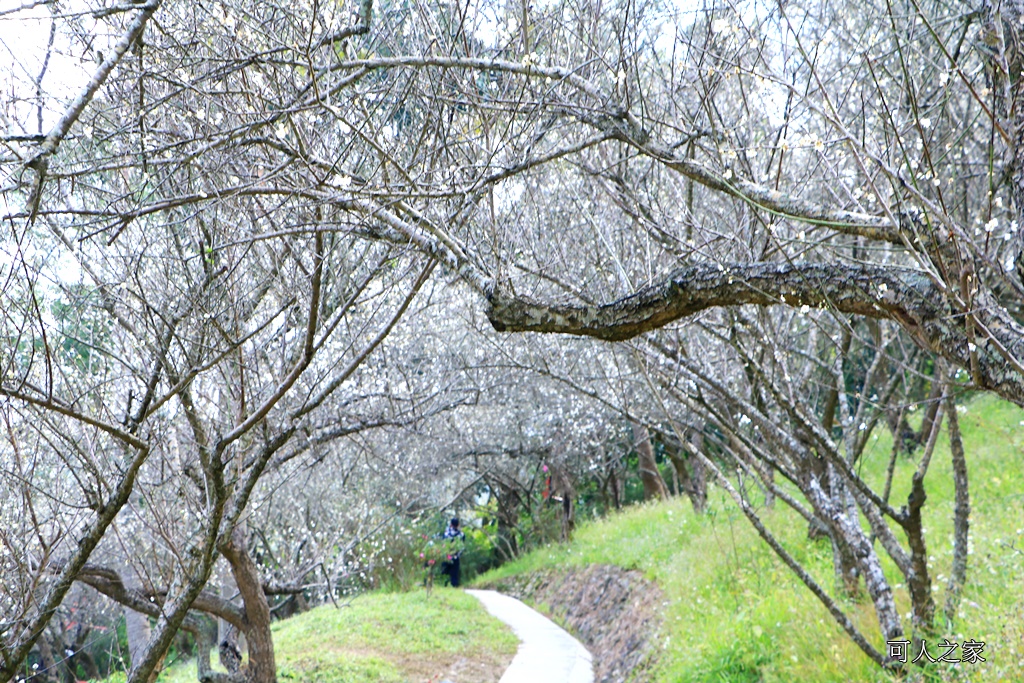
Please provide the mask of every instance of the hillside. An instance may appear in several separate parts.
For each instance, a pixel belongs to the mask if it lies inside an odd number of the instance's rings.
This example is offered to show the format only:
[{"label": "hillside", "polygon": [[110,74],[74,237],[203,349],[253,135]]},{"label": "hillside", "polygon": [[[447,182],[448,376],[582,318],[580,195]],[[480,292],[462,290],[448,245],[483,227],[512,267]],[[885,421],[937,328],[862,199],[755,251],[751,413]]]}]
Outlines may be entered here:
[{"label": "hillside", "polygon": [[[529,596],[530,586],[545,585],[541,607],[564,619],[579,597],[577,591],[550,589],[555,576],[567,577],[565,587],[578,580],[579,569],[598,564],[636,570],[659,587],[663,598],[655,610],[661,623],[651,641],[654,666],[641,677],[656,683],[706,682],[726,683],[802,681],[820,683],[887,680],[830,619],[827,612],[760,540],[750,526],[723,496],[715,493],[707,515],[698,518],[684,499],[640,506],[579,528],[572,543],[544,548],[479,578],[480,585],[503,586]],[[987,663],[935,670],[931,680],[967,680],[987,683],[1024,680],[1024,514],[1024,411],[990,397],[982,397],[959,409],[970,474],[972,513],[968,579],[959,620],[949,639],[985,641]],[[940,442],[926,481],[928,499],[924,512],[937,601],[941,601],[952,554],[952,490],[948,445]],[[824,586],[833,586],[829,546],[806,540],[806,522],[780,504],[774,511],[761,511],[771,529]],[[891,443],[884,434],[877,437],[862,461],[863,475],[873,481],[883,478]],[[868,602],[845,606],[879,647],[884,647]],[[913,463],[900,459],[892,501],[905,501]],[[905,586],[896,583],[899,607],[910,609]]]},{"label": "hillside", "polygon": [[[457,683],[496,683],[515,653],[518,641],[506,626],[488,614],[476,599],[457,590],[437,588],[428,596],[421,590],[404,593],[376,593],[363,595],[335,606],[325,605],[276,624],[273,629],[279,680],[324,683],[418,683],[447,680]],[[162,683],[195,683],[195,663],[190,661],[173,664],[157,679]]]}]

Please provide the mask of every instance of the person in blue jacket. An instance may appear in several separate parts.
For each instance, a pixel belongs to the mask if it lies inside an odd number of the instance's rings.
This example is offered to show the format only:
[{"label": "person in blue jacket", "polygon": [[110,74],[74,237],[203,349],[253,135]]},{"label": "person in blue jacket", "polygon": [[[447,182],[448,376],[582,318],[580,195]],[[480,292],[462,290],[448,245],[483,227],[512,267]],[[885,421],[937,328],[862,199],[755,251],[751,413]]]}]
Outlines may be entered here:
[{"label": "person in blue jacket", "polygon": [[465,535],[460,528],[460,522],[458,518],[452,518],[447,528],[441,537],[450,544],[451,550],[446,561],[442,562],[442,573],[446,574],[449,578],[449,582],[452,587],[458,587],[460,584],[460,557],[465,539]]}]

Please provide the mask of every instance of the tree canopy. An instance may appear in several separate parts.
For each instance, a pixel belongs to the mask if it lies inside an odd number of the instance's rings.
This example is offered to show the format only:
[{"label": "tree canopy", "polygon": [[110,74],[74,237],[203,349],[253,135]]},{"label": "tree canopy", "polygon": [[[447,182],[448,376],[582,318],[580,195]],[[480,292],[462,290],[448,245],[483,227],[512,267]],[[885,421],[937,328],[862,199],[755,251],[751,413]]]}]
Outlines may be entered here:
[{"label": "tree canopy", "polygon": [[[248,680],[274,679],[265,583],[247,548],[247,524],[297,513],[268,511],[299,469],[333,458],[346,482],[370,434],[402,432],[408,461],[366,455],[366,466],[410,487],[457,446],[463,455],[539,453],[535,441],[555,442],[600,464],[609,420],[623,419],[674,459],[697,507],[705,471],[729,489],[765,538],[879,666],[894,666],[773,538],[728,477],[744,471],[832,539],[838,576],[851,593],[863,582],[886,639],[905,632],[874,544],[876,538],[914,588],[913,632],[924,632],[936,617],[919,514],[924,488],[901,509],[854,471],[868,434],[880,423],[905,436],[907,405],[926,399],[928,418],[912,440],[926,449],[915,485],[921,488],[943,418],[957,443],[955,394],[982,389],[1024,406],[1021,239],[1024,204],[1021,7],[917,0],[901,2],[523,2],[197,3],[40,0],[0,10],[8,87],[3,98],[0,393],[6,432],[2,469],[19,502],[3,508],[0,679],[14,676],[77,580],[157,620],[129,680],[148,680],[180,628],[200,631],[195,609],[220,617],[246,633],[251,652]],[[208,590],[219,557],[226,559],[245,605],[227,605]],[[968,497],[962,447],[958,470],[958,548],[966,554]],[[498,489],[524,474],[508,463],[478,472]],[[95,560],[145,556],[129,577]],[[503,420],[516,401],[555,419]],[[511,333],[587,336],[617,344]]]}]

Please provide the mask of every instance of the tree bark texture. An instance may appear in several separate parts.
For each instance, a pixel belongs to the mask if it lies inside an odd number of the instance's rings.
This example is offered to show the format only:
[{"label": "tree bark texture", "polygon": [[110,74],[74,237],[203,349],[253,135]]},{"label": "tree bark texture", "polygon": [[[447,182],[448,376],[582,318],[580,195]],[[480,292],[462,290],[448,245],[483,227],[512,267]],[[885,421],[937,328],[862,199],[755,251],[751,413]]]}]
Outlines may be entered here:
[{"label": "tree bark texture", "polygon": [[645,500],[658,499],[667,499],[669,495],[668,488],[658,469],[648,429],[642,425],[635,423],[631,423],[634,445],[638,454],[639,472],[643,487]]},{"label": "tree bark texture", "polygon": [[273,683],[276,679],[276,667],[273,643],[270,629],[271,621],[270,609],[263,587],[258,567],[249,555],[241,527],[236,527],[220,547],[221,554],[227,559],[244,605],[244,625],[241,629],[247,642],[249,659],[244,671],[244,679],[249,683]]},{"label": "tree bark texture", "polygon": [[902,636],[903,630],[893,594],[883,571],[877,555],[863,530],[856,520],[850,519],[844,506],[833,505],[816,480],[812,477],[806,489],[816,510],[820,510],[832,529],[848,544],[857,561],[864,580],[866,590],[873,602],[877,618],[883,635],[886,640],[893,640]]},{"label": "tree bark texture", "polygon": [[945,618],[949,624],[954,623],[958,610],[961,592],[965,582],[968,557],[969,524],[970,506],[967,465],[957,417],[955,402],[952,396],[947,396],[946,403],[955,493],[954,524],[954,548],[952,565],[944,607]]},{"label": "tree bark texture", "polygon": [[496,288],[489,296],[488,318],[496,331],[559,333],[587,336],[610,341],[629,339],[709,308],[748,304],[823,307],[872,318],[892,319],[902,326],[920,346],[964,368],[973,368],[980,388],[992,390],[1019,405],[1024,405],[1024,376],[1011,359],[1024,358],[1024,328],[982,290],[975,294],[972,316],[985,331],[972,342],[945,289],[922,272],[907,268],[838,264],[756,263],[727,266],[704,263],[675,270],[664,280],[643,288],[634,294],[604,305],[574,305],[548,304],[521,297],[510,296]]},{"label": "tree bark texture", "polygon": [[[860,563],[847,536],[843,527],[834,524],[829,527],[829,534],[833,549],[832,557],[837,586],[842,593],[848,597],[856,597],[860,595]],[[845,515],[849,515],[850,511],[844,500],[848,493],[845,485],[833,466],[827,466],[828,479],[830,483],[827,492],[834,509],[841,510],[845,509]]]},{"label": "tree bark texture", "polygon": [[552,484],[551,494],[553,498],[560,499],[561,513],[560,517],[561,529],[561,538],[563,542],[569,541],[575,528],[575,506],[576,490],[566,470],[556,466],[550,466],[549,470]]},{"label": "tree bark texture", "polygon": [[498,537],[497,548],[499,556],[503,561],[510,561],[516,558],[519,552],[517,533],[516,529],[518,524],[519,506],[519,496],[512,488],[499,483],[497,487],[498,509],[497,508]]},{"label": "tree bark texture", "polygon": [[704,466],[700,458],[696,456],[697,451],[703,448],[704,435],[701,428],[691,428],[686,431],[687,443],[683,443],[679,449],[671,448],[667,449],[667,453],[679,481],[681,490],[687,495],[695,512],[701,514],[705,513],[707,498],[707,479]]}]

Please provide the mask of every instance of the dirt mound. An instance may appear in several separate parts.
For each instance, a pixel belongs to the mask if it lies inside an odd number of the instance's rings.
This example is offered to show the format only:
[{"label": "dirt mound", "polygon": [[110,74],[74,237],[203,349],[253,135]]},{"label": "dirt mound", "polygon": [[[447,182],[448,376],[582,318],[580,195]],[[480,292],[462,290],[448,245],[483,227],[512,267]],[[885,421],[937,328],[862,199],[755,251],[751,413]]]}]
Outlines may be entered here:
[{"label": "dirt mound", "polygon": [[570,568],[551,570],[513,577],[492,583],[487,586],[526,601],[539,610],[546,613],[580,640],[594,655],[595,679],[598,683],[643,683],[650,679],[649,672],[655,660],[655,640],[660,621],[659,613],[664,597],[660,589],[638,572],[607,565],[591,565],[584,568]]}]

